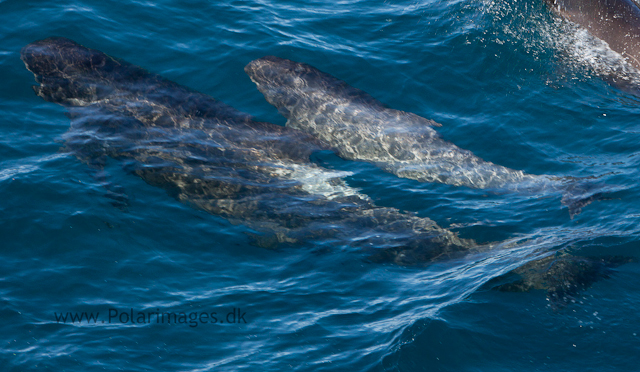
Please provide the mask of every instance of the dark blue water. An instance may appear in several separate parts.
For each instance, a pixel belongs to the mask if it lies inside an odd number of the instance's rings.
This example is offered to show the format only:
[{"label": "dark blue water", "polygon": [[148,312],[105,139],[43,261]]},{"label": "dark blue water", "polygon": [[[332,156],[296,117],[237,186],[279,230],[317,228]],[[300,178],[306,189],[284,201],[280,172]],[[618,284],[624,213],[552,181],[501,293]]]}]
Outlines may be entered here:
[{"label": "dark blue water", "polygon": [[[609,278],[595,283],[565,307],[552,307],[543,292],[507,293],[492,291],[486,282],[542,255],[563,251],[584,255],[638,256],[640,227],[640,171],[640,100],[606,83],[601,71],[614,63],[578,31],[552,16],[539,0],[397,1],[128,1],[0,1],[0,195],[0,369],[8,371],[163,370],[195,371],[284,370],[309,371],[536,371],[636,371],[640,362],[640,293],[637,288],[640,264],[621,265]],[[396,178],[369,164],[346,161],[324,152],[316,161],[329,168],[354,172],[346,181],[381,205],[417,213],[478,242],[501,242],[501,249],[460,259],[407,267],[369,262],[360,250],[328,241],[265,249],[251,244],[249,228],[189,207],[123,170],[117,160],[107,165],[110,181],[124,188],[131,201],[126,208],[115,207],[98,180],[71,154],[60,150],[69,122],[62,107],[46,102],[32,94],[33,76],[20,61],[20,49],[28,43],[54,35],[67,37],[207,94],[263,120],[283,125],[285,121],[265,100],[242,70],[249,61],[269,54],[308,63],[366,91],[392,108],[412,112],[444,124],[438,130],[443,137],[487,160],[534,174],[596,178],[599,183],[612,186],[607,197],[588,206],[572,220],[557,195],[501,194]],[[140,321],[137,313],[185,313],[169,322]],[[60,314],[99,313],[96,322],[59,321]]]}]

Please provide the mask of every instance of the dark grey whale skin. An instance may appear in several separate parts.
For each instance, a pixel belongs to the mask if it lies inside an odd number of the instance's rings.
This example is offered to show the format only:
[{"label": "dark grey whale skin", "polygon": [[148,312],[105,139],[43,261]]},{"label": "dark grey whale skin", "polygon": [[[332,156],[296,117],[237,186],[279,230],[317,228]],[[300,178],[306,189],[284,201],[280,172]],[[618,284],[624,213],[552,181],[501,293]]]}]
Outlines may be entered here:
[{"label": "dark grey whale skin", "polygon": [[588,257],[574,256],[564,253],[559,253],[525,264],[501,277],[494,278],[487,283],[487,287],[504,292],[527,292],[537,290],[545,290],[550,306],[556,310],[575,302],[579,299],[579,293],[587,288],[593,283],[604,278],[608,278],[615,273],[615,267],[632,262],[637,263],[637,258],[622,256],[594,256]]},{"label": "dark grey whale skin", "polygon": [[128,169],[150,184],[165,189],[178,200],[258,231],[255,237],[259,244],[269,246],[285,243],[303,242],[308,239],[331,239],[343,244],[371,247],[372,259],[407,264],[427,262],[440,257],[454,256],[481,248],[471,240],[461,239],[452,232],[438,226],[434,221],[392,208],[378,207],[367,197],[348,187],[340,177],[344,175],[315,165],[308,159],[312,152],[329,148],[310,136],[290,128],[252,120],[249,116],[203,94],[190,90],[141,68],[80,45],[68,39],[55,37],[31,43],[22,49],[22,59],[40,85],[34,87],[36,94],[46,100],[66,107],[72,120],[71,129],[65,136],[67,149],[92,167],[101,168],[107,158],[121,159]]},{"label": "dark grey whale skin", "polygon": [[640,7],[632,0],[544,0],[548,5],[556,12],[568,20],[585,28],[594,36],[606,42],[612,50],[620,54],[632,65],[637,69],[640,69]]},{"label": "dark grey whale skin", "polygon": [[[191,90],[123,61],[80,45],[68,39],[55,37],[31,43],[22,49],[21,58],[40,84],[34,87],[36,94],[46,100],[66,107],[72,120],[70,131],[65,136],[67,150],[94,168],[101,168],[108,157],[121,160],[131,172],[150,184],[164,189],[178,200],[233,222],[244,224],[257,231],[256,242],[269,248],[281,243],[303,243],[309,240],[318,239],[365,248],[370,261],[404,265],[427,264],[434,261],[493,249],[493,244],[479,245],[437,225],[434,221],[390,208],[375,206],[370,199],[345,185],[337,173],[317,166],[309,161],[310,153],[327,147],[307,135],[289,128],[253,121],[251,117],[205,95]],[[542,283],[538,274],[529,278],[523,273],[527,283],[538,288],[547,288],[555,283],[547,278]],[[317,189],[303,177],[309,174],[323,175],[325,189]],[[580,273],[584,268],[569,262],[562,268],[576,278],[585,278]],[[598,279],[598,275],[587,276],[585,286]],[[527,290],[520,286],[512,286],[510,290]],[[530,263],[531,267],[545,268],[543,259],[542,266]],[[327,194],[326,186],[334,192]]]},{"label": "dark grey whale skin", "polygon": [[414,114],[388,108],[365,92],[351,86],[341,80],[310,65],[273,56],[267,56],[250,62],[244,70],[269,102],[287,118],[287,127],[294,128],[310,134],[334,147],[340,156],[346,159],[372,162],[384,170],[400,177],[425,182],[434,182],[480,189],[488,189],[500,192],[520,192],[540,194],[558,192],[563,194],[562,203],[568,207],[571,217],[579,213],[584,206],[599,197],[599,190],[592,184],[568,178],[544,175],[532,175],[483,160],[471,152],[443,139],[432,127],[441,126],[433,121]]}]

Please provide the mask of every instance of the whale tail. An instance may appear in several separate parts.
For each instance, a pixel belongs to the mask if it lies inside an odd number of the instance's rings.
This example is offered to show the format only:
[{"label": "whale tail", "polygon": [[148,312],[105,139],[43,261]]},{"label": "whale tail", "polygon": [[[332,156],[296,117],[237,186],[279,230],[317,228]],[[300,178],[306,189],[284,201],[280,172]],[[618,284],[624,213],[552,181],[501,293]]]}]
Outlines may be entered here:
[{"label": "whale tail", "polygon": [[605,192],[604,186],[603,185],[591,182],[573,182],[564,188],[561,201],[562,205],[567,207],[569,211],[570,217],[572,220],[576,215],[580,214],[583,208],[595,201],[603,199]]}]

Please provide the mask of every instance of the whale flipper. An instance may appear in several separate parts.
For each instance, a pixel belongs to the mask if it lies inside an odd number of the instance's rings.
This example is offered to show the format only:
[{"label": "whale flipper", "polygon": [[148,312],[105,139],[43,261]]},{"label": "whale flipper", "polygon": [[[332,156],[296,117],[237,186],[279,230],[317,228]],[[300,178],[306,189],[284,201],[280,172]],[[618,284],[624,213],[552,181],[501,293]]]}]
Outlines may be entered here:
[{"label": "whale flipper", "polygon": [[[111,200],[110,204],[121,210],[126,211],[131,203],[131,198],[123,186],[113,182],[109,173],[105,168],[109,158],[108,149],[102,146],[100,139],[95,136],[95,132],[82,130],[78,131],[73,128],[80,128],[86,125],[85,121],[90,117],[93,124],[109,125],[120,128],[131,126],[128,122],[137,120],[134,118],[111,114],[108,110],[103,110],[98,105],[91,107],[69,107],[67,114],[71,122],[71,129],[61,137],[65,141],[61,151],[73,154],[79,160],[88,166],[88,171],[92,178],[105,191],[103,196]],[[35,89],[37,95],[39,90]]]}]

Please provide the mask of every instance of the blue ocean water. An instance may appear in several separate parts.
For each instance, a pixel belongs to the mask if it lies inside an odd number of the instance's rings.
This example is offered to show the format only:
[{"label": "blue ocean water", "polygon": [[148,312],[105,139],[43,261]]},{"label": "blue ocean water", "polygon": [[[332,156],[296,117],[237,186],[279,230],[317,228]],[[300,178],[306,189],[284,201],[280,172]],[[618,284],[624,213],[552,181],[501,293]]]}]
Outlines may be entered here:
[{"label": "blue ocean water", "polygon": [[[601,72],[608,62],[574,29],[552,15],[540,0],[394,1],[296,1],[255,0],[219,2],[193,1],[0,1],[0,80],[0,193],[0,237],[0,364],[5,371],[164,370],[194,371],[285,370],[308,371],[531,371],[636,370],[640,362],[639,263],[624,264],[561,309],[551,306],[543,291],[505,293],[492,290],[487,282],[542,255],[565,251],[573,254],[638,256],[640,225],[638,174],[640,155],[639,99],[607,83]],[[131,201],[126,208],[116,207],[84,163],[61,149],[69,123],[63,108],[33,95],[33,76],[20,60],[20,49],[29,43],[54,35],[67,37],[212,96],[259,119],[283,125],[286,120],[264,99],[242,69],[248,62],[268,54],[308,63],[362,89],[389,106],[438,121],[441,136],[489,161],[530,173],[592,178],[612,187],[606,197],[588,206],[572,220],[557,195],[503,194],[397,178],[367,163],[347,161],[323,152],[315,161],[329,168],[354,172],[346,181],[380,205],[417,213],[462,236],[482,242],[502,242],[503,250],[425,265],[405,266],[369,262],[360,250],[326,241],[267,249],[252,245],[247,227],[187,206],[125,171],[117,161],[108,164],[109,181],[123,187]],[[185,313],[169,322],[139,321],[139,313]],[[60,320],[68,314],[96,313],[96,321]]]}]

